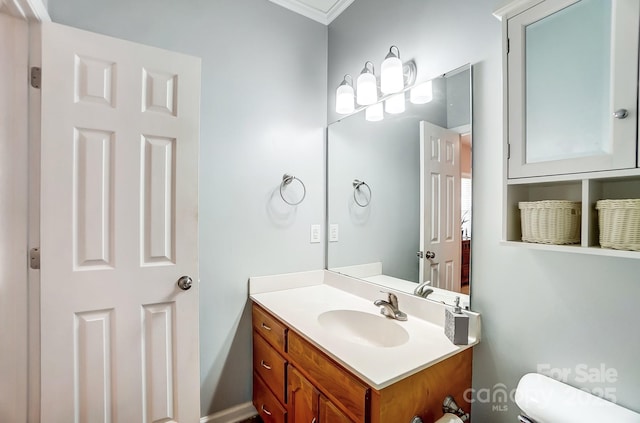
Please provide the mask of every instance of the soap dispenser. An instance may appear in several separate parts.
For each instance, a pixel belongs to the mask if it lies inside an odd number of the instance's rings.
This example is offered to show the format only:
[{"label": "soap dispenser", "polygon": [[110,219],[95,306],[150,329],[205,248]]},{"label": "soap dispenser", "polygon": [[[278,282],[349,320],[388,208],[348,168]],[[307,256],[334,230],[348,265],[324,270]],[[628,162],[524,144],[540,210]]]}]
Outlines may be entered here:
[{"label": "soap dispenser", "polygon": [[456,296],[454,309],[452,311],[448,306],[445,310],[445,335],[456,345],[468,345],[468,339],[469,319],[468,315],[464,314],[459,304],[460,302],[460,297]]}]

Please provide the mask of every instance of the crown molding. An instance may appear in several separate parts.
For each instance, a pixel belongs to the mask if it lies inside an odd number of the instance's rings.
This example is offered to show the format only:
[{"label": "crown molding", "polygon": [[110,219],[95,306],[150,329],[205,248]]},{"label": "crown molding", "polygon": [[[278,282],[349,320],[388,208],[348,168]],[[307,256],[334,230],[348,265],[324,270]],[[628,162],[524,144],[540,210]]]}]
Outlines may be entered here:
[{"label": "crown molding", "polygon": [[51,20],[47,9],[42,0],[1,0],[1,5],[0,10],[1,10],[10,15],[18,18],[34,22],[50,22]]},{"label": "crown molding", "polygon": [[325,13],[298,0],[269,0],[271,2],[311,19],[324,25],[328,25],[350,5],[352,4],[354,0],[339,0]]}]

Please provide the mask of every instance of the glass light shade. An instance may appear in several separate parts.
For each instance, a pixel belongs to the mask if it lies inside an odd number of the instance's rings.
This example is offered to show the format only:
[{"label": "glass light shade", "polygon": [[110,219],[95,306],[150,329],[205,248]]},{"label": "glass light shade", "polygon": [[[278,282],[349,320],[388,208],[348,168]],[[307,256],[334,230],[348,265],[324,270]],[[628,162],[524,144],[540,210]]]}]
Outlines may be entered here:
[{"label": "glass light shade", "polygon": [[358,76],[357,80],[356,91],[356,100],[359,105],[370,105],[376,103],[378,99],[377,96],[377,81],[375,75],[367,72],[368,73],[362,73]]},{"label": "glass light shade", "polygon": [[381,78],[381,90],[383,94],[388,94],[400,92],[404,87],[404,83],[403,66],[401,60],[394,55],[390,54],[383,62],[381,66],[380,76]]},{"label": "glass light shade", "polygon": [[355,109],[354,100],[354,92],[353,87],[347,84],[341,84],[336,91],[336,113],[343,114],[348,114],[353,113]]},{"label": "glass light shade", "polygon": [[397,114],[405,112],[405,97],[404,93],[399,93],[388,98],[385,102],[385,112],[392,114]]},{"label": "glass light shade", "polygon": [[428,81],[417,85],[410,90],[410,99],[411,103],[416,104],[424,104],[429,102],[433,100],[432,81]]},{"label": "glass light shade", "polygon": [[365,110],[365,117],[367,121],[378,121],[383,120],[384,116],[383,103],[378,103],[373,105],[372,105]]}]

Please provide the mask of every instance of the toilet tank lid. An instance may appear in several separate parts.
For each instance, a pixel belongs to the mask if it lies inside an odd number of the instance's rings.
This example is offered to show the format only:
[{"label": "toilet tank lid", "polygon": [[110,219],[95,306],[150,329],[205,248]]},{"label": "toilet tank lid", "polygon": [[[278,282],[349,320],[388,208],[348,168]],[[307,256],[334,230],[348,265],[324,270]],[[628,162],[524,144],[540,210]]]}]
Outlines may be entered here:
[{"label": "toilet tank lid", "polygon": [[528,416],[540,423],[586,423],[591,422],[640,423],[640,415],[620,406],[546,376],[535,373],[524,374],[518,384],[515,397],[517,405]]}]

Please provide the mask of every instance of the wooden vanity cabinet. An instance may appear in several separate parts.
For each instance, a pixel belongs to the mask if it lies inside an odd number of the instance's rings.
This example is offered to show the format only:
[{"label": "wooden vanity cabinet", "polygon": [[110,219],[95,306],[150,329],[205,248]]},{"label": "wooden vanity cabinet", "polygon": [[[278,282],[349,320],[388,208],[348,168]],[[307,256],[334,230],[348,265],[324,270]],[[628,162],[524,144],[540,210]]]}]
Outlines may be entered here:
[{"label": "wooden vanity cabinet", "polygon": [[472,349],[468,349],[380,390],[376,390],[361,380],[255,303],[253,309],[254,383],[253,402],[264,423],[409,423],[413,416],[419,416],[425,421],[434,421],[442,416],[442,402],[447,395],[453,395],[460,406],[468,412],[471,408],[465,401],[465,391],[471,388],[471,373]]}]

